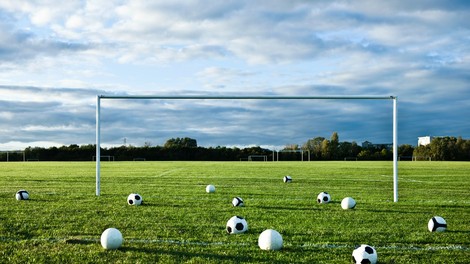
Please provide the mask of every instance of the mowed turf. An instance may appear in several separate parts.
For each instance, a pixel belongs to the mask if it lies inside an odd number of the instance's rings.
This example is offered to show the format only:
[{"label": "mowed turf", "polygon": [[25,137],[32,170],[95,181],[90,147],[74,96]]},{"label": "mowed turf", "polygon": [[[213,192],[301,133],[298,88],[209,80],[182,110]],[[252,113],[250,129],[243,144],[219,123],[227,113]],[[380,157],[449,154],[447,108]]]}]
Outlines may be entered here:
[{"label": "mowed turf", "polygon": [[[0,164],[0,263],[220,263],[350,263],[353,249],[360,244],[369,244],[377,249],[379,263],[470,263],[470,162],[399,162],[399,203],[393,203],[392,162],[102,162],[101,196],[95,196],[95,164],[90,162],[16,162]],[[259,234],[268,227],[279,231],[285,241],[281,251],[264,251],[259,249],[257,242]],[[108,227],[118,228],[123,233],[124,243],[119,250],[103,250],[99,241],[101,233]],[[249,228],[247,233],[229,236],[225,230],[226,223],[234,214],[246,218]],[[442,233],[430,233],[427,228],[428,219],[436,215],[444,217],[449,225],[447,231]],[[127,195],[134,192],[141,194],[145,205],[132,207],[126,203]],[[352,196],[358,202],[355,210],[343,210],[340,205],[342,198]],[[324,190],[331,194],[332,202],[328,204],[317,204],[316,195]],[[25,188],[30,194],[30,201],[15,201],[15,192]],[[245,200],[245,207],[232,207],[231,202],[236,195]],[[204,192],[207,184],[214,184],[217,192],[210,194]],[[282,181],[284,175],[292,175],[293,181],[287,184]]]}]

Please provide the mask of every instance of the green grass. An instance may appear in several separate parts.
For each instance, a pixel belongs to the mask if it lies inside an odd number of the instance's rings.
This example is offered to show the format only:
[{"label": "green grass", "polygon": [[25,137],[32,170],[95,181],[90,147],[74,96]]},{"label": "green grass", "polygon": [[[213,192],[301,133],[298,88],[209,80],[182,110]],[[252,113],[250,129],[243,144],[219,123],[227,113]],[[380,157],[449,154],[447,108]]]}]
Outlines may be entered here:
[{"label": "green grass", "polygon": [[[95,168],[92,162],[41,162],[36,163],[0,163],[0,262],[17,263],[156,263],[350,263],[352,250],[361,243],[371,244],[378,251],[379,263],[469,263],[470,257],[470,162],[399,162],[399,203],[393,203],[392,162],[102,162],[101,197],[95,197]],[[284,245],[282,250],[273,252],[260,250],[257,245],[258,235],[267,228],[274,228],[283,235]],[[125,240],[120,250],[104,250],[99,243],[100,234],[108,227],[117,227],[122,233]],[[234,215],[240,215],[247,219],[250,228],[246,234],[228,235],[225,230],[226,221]],[[448,231],[441,233],[432,233],[427,230],[427,222],[435,214],[447,219]],[[144,205],[138,207],[126,205],[127,194],[138,192],[144,197]],[[343,210],[340,206],[341,199],[351,195],[358,203],[355,210]],[[315,200],[320,191],[329,191],[333,200],[330,204],[318,205]],[[31,195],[29,201],[16,201],[14,197],[18,189],[27,189]],[[234,196],[242,196],[246,206],[241,208],[232,207],[231,201]],[[210,195],[205,192],[206,184],[215,184],[216,192]],[[281,181],[284,175],[291,175],[294,181],[288,185]]]}]

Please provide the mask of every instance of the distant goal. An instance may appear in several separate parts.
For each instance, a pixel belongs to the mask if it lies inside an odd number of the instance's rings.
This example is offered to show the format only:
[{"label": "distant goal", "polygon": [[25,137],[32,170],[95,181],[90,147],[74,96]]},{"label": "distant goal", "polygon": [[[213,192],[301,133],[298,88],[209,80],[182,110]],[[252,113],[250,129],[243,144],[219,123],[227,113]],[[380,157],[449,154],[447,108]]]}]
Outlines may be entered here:
[{"label": "distant goal", "polygon": [[277,161],[279,161],[280,159],[280,152],[281,154],[281,158],[282,160],[282,153],[300,153],[300,161],[304,161],[304,154],[307,154],[307,160],[310,161],[310,151],[308,150],[279,150],[281,151],[277,151]]},{"label": "distant goal", "polygon": [[17,150],[19,151],[0,151],[0,157],[1,155],[3,160],[4,159],[6,158],[6,162],[15,161],[20,161],[20,159],[22,159],[21,161],[26,161],[26,156],[25,151],[21,151]]},{"label": "distant goal", "polygon": [[266,162],[268,160],[268,156],[266,155],[250,155],[247,157],[247,161],[262,161]]},{"label": "distant goal", "polygon": [[103,155],[99,157],[101,158],[100,159],[96,159],[97,156],[93,156],[92,159],[92,161],[96,161],[98,162],[100,160],[111,161],[115,161],[115,157],[110,155]]}]

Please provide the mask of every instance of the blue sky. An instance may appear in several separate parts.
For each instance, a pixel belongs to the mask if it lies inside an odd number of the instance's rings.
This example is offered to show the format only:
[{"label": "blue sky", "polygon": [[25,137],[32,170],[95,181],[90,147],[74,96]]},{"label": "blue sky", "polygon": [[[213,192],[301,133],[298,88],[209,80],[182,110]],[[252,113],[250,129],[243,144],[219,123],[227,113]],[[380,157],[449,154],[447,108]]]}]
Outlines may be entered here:
[{"label": "blue sky", "polygon": [[[470,6],[468,1],[350,1],[265,0],[257,1],[241,0],[208,2],[200,0],[176,1],[58,1],[16,1],[0,2],[0,150],[20,149],[30,146],[45,146],[94,143],[96,94],[196,95],[343,96],[398,95],[399,143],[416,145],[418,136],[457,136],[470,139]],[[255,145],[279,147],[289,144],[300,144],[316,136],[330,137],[333,132],[338,132],[341,141],[388,143],[392,141],[392,101],[308,101],[294,102],[281,100],[272,102],[258,101],[143,101],[103,101],[103,143],[108,146],[126,143],[139,146],[146,142],[160,146],[170,137],[192,137],[205,146],[242,146]]]}]

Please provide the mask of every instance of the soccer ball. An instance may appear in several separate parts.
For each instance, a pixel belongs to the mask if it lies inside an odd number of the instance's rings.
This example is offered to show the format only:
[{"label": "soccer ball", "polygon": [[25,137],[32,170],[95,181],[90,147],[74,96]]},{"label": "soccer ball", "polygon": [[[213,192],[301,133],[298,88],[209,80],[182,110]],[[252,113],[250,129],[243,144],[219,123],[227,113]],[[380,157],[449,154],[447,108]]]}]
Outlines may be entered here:
[{"label": "soccer ball", "polygon": [[235,207],[239,206],[240,207],[244,206],[244,202],[242,198],[240,197],[235,197],[234,199],[233,197],[232,204]]},{"label": "soccer ball", "polygon": [[284,183],[291,183],[292,181],[292,177],[288,175],[286,176],[284,176],[283,179]]},{"label": "soccer ball", "polygon": [[214,193],[215,191],[215,186],[213,185],[207,185],[206,188],[206,192],[209,193]]},{"label": "soccer ball", "polygon": [[128,196],[127,201],[129,205],[135,205],[137,206],[142,204],[143,200],[141,195],[134,193],[132,193]]},{"label": "soccer ball", "polygon": [[366,263],[375,264],[377,261],[377,254],[376,250],[372,247],[364,244],[359,247],[355,249],[354,250],[352,254],[352,261],[353,263],[362,264]]},{"label": "soccer ball", "polygon": [[428,228],[430,232],[442,232],[446,230],[447,228],[447,224],[444,218],[443,218],[439,216],[435,216],[431,218],[428,223]]},{"label": "soccer ball", "polygon": [[271,229],[267,229],[261,233],[258,239],[258,243],[259,247],[263,250],[279,250],[282,248],[283,244],[283,240],[281,235],[278,231]]},{"label": "soccer ball", "polygon": [[25,190],[18,190],[20,191],[16,192],[16,196],[15,194],[16,200],[28,200],[29,198],[29,193]]},{"label": "soccer ball", "polygon": [[227,233],[232,234],[237,234],[246,232],[248,230],[248,226],[247,222],[243,217],[237,216],[233,216],[233,217],[229,219],[226,225],[226,229]]},{"label": "soccer ball", "polygon": [[317,202],[321,204],[325,204],[330,202],[331,200],[331,199],[330,195],[326,192],[320,192],[322,193],[318,194],[317,198]]},{"label": "soccer ball", "polygon": [[346,210],[349,209],[354,209],[356,205],[356,201],[352,198],[351,197],[347,197],[343,199],[341,203],[341,207]]},{"label": "soccer ball", "polygon": [[108,228],[102,233],[100,241],[103,248],[108,249],[115,249],[119,248],[122,244],[123,242],[123,238],[121,233],[118,229],[114,228]]}]

